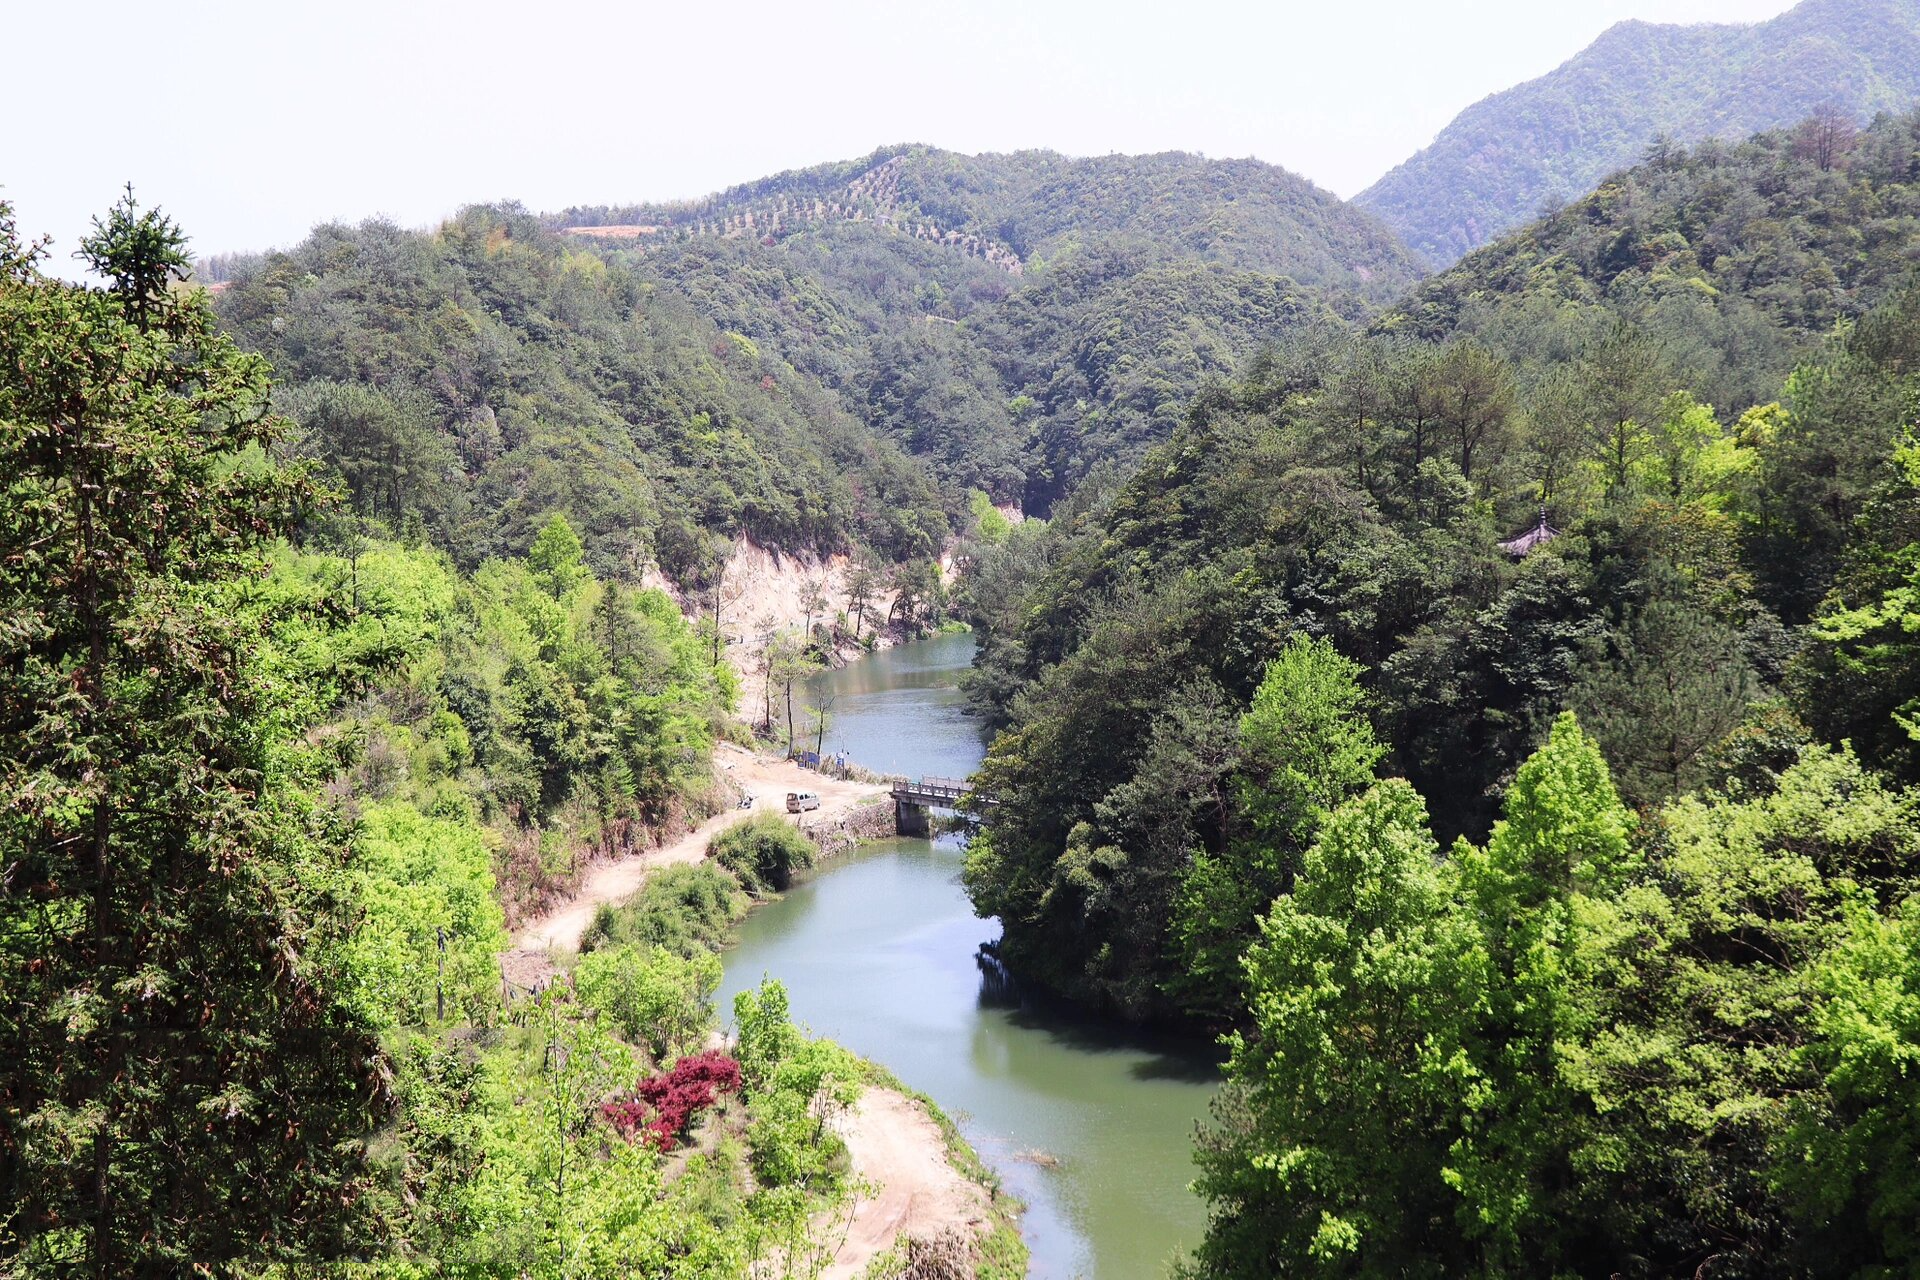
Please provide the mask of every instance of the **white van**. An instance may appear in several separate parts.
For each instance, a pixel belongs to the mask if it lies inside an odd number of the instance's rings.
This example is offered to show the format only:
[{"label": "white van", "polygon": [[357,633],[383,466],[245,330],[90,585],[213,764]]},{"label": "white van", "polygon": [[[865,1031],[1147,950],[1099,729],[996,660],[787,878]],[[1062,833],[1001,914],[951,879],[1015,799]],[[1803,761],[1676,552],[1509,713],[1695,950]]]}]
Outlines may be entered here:
[{"label": "white van", "polygon": [[786,799],[787,812],[796,814],[819,808],[821,803],[818,794],[808,791],[788,792]]}]

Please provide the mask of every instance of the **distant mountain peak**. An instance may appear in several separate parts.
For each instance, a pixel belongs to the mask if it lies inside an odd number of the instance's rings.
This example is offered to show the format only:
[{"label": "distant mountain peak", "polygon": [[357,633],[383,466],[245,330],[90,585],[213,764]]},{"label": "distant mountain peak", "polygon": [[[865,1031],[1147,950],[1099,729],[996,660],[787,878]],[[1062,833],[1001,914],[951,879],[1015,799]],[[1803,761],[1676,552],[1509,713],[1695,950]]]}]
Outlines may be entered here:
[{"label": "distant mountain peak", "polygon": [[1615,24],[1579,53],[1546,75],[1483,99],[1461,113],[1431,144],[1361,193],[1354,201],[1378,215],[1433,264],[1444,265],[1534,217],[1543,207],[1592,188],[1609,173],[1635,161],[1658,136],[1691,141],[1711,136],[1732,139],[1794,124],[1821,107],[1836,106],[1862,121],[1879,111],[1908,109],[1920,96],[1920,0],[1806,0],[1778,17],[1754,24],[1664,24],[1632,18]]}]

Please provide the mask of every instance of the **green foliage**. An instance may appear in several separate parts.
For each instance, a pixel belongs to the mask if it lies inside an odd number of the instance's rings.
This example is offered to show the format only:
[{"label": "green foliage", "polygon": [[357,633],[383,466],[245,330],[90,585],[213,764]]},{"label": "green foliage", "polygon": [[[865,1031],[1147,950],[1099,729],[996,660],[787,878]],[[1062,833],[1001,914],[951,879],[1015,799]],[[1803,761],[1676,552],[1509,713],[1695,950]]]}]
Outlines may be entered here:
[{"label": "green foliage", "polygon": [[[1631,325],[1703,400],[1737,410],[1772,399],[1780,381],[1839,320],[1860,316],[1893,292],[1912,267],[1906,246],[1920,201],[1910,159],[1920,115],[1879,118],[1840,158],[1823,162],[1796,130],[1765,133],[1748,140],[1651,151],[1645,160],[1600,181],[1606,169],[1638,158],[1624,155],[1560,194],[1573,202],[1430,278],[1375,322],[1382,330],[1433,337],[1471,335],[1512,358],[1555,361],[1622,319]],[[1810,108],[1803,102],[1764,125],[1778,129]],[[1776,94],[1748,96],[1769,113],[1783,100]],[[1908,101],[1882,104],[1906,112]],[[1828,81],[1817,102],[1834,92]]]},{"label": "green foliage", "polygon": [[715,834],[708,843],[708,855],[733,872],[752,892],[781,891],[789,886],[794,872],[812,866],[816,852],[813,841],[795,826],[773,813],[760,813],[736,823]]},{"label": "green foliage", "polygon": [[[468,577],[437,553],[354,537],[340,554],[282,549],[266,590],[287,602],[288,617],[272,630],[272,650],[289,674],[315,688],[342,741],[355,746],[343,787],[358,799],[405,802],[422,814],[485,824],[497,849],[502,896],[514,916],[567,887],[582,847],[619,848],[636,842],[640,830],[709,804],[714,727],[730,706],[736,686],[665,593],[600,581],[583,566],[580,542],[562,516],[549,519],[526,560],[489,562]],[[338,678],[344,659],[350,672],[379,660],[382,672],[349,685]]]},{"label": "green foliage", "polygon": [[1461,1195],[1461,1217],[1498,1265],[1516,1267],[1547,1260],[1558,1267],[1578,1263],[1577,1230],[1555,1235],[1579,1210],[1561,1199],[1582,1173],[1569,1156],[1573,1126],[1591,1104],[1566,1078],[1562,1055],[1595,1033],[1594,1009],[1583,1001],[1582,983],[1592,979],[1591,956],[1579,945],[1583,928],[1592,927],[1585,903],[1612,901],[1627,888],[1638,863],[1629,842],[1633,822],[1617,795],[1598,745],[1568,712],[1557,719],[1545,744],[1520,768],[1486,849],[1455,849],[1460,912],[1476,922],[1486,967],[1485,1018],[1470,1052],[1478,1083],[1462,1095],[1469,1113],[1450,1149],[1445,1181]]},{"label": "green foliage", "polygon": [[1826,1260],[1834,1273],[1904,1275],[1920,1264],[1916,1188],[1911,1172],[1915,1166],[1916,1060],[1920,1048],[1920,899],[1909,898],[1898,911],[1885,915],[1859,908],[1848,918],[1845,936],[1815,971],[1819,1000],[1815,1039],[1807,1054],[1831,1098],[1831,1108],[1806,1107],[1788,1138],[1788,1151],[1798,1159],[1782,1162],[1778,1178],[1798,1207],[1811,1253]]},{"label": "green foliage", "polygon": [[[275,464],[286,422],[266,413],[267,367],[216,332],[204,293],[174,289],[186,266],[178,232],[127,199],[85,244],[105,290],[45,278],[0,203],[0,649],[0,730],[12,796],[0,824],[8,893],[0,898],[0,1023],[7,1045],[0,1270],[19,1275],[328,1274],[404,1277],[748,1276],[825,1264],[816,1222],[842,1213],[849,1194],[844,1149],[828,1126],[855,1097],[863,1070],[844,1050],[800,1036],[771,991],[743,1022],[755,1069],[746,1108],[718,1107],[674,1167],[601,1121],[601,1106],[634,1085],[641,1062],[695,1047],[711,1029],[720,942],[746,897],[718,867],[678,868],[653,878],[637,902],[600,923],[603,945],[533,1001],[501,1007],[497,954],[508,945],[502,905],[525,906],[527,854],[566,863],[590,841],[615,850],[706,798],[712,735],[736,687],[667,596],[606,580],[565,514],[549,508],[524,560],[487,560],[469,574],[444,553],[368,536],[373,523],[334,520],[308,467]],[[441,465],[422,437],[418,386],[309,383],[352,501],[400,523],[441,498]]]},{"label": "green foliage", "polygon": [[498,955],[508,944],[496,896],[491,855],[482,832],[470,818],[429,819],[404,802],[369,807],[356,836],[349,878],[363,916],[343,951],[342,962],[368,1015],[382,1024],[422,1024],[436,1019],[438,990],[455,1020],[485,1024],[497,1001]]},{"label": "green foliage", "polygon": [[1255,838],[1304,847],[1327,812],[1371,781],[1373,768],[1384,751],[1359,715],[1362,697],[1358,683],[1362,668],[1339,655],[1327,641],[1295,636],[1269,666],[1240,725],[1241,762],[1240,801]]},{"label": "green foliage", "polygon": [[[703,314],[839,393],[849,410],[885,438],[937,467],[949,515],[964,520],[967,488],[1038,511],[1060,500],[1103,460],[1129,460],[1173,429],[1186,401],[1210,378],[1227,376],[1280,333],[1331,311],[1356,314],[1362,297],[1383,301],[1413,281],[1411,260],[1378,225],[1294,175],[1254,161],[1216,161],[1178,154],[1072,159],[1041,152],[976,157],[902,146],[859,160],[769,178],[691,205],[569,210],[559,219],[571,225],[621,223],[660,228],[640,241],[607,239],[602,248],[675,286]],[[895,557],[936,554],[937,541],[914,553],[905,527],[885,546]],[[749,213],[764,236],[740,235]]]},{"label": "green foliage", "polygon": [[1900,1167],[1906,1086],[1896,1080],[1909,1051],[1910,909],[1920,796],[1888,789],[1847,753],[1810,748],[1765,790],[1739,799],[1710,794],[1680,798],[1638,829],[1616,796],[1597,744],[1567,715],[1518,773],[1488,845],[1438,856],[1417,797],[1401,783],[1384,783],[1327,819],[1290,894],[1278,898],[1247,961],[1251,1026],[1234,1040],[1228,1081],[1199,1154],[1213,1221],[1196,1261],[1202,1274],[1673,1274],[1715,1256],[1718,1270],[1744,1276],[1869,1275],[1908,1252],[1904,1180],[1878,1171]]},{"label": "green foliage", "polygon": [[[1852,325],[1841,328],[1818,356],[1805,362],[1789,379],[1783,399],[1787,413],[1768,425],[1759,496],[1758,567],[1764,586],[1784,617],[1799,620],[1814,612],[1842,569],[1851,569],[1856,580],[1870,570],[1875,550],[1891,551],[1900,544],[1898,476],[1887,471],[1887,454],[1915,419],[1920,393],[1915,360],[1920,354],[1920,286],[1909,283]],[[1863,531],[1857,523],[1882,492],[1888,497]],[[1862,544],[1849,555],[1849,542]]]},{"label": "green foliage", "polygon": [[1616,767],[1622,791],[1634,804],[1650,805],[1707,782],[1712,751],[1739,725],[1755,695],[1755,681],[1737,634],[1685,595],[1655,595],[1624,621],[1568,696],[1571,703],[1590,723]]},{"label": "green foliage", "polygon": [[380,1239],[360,1200],[367,1182],[360,1144],[387,1107],[382,1056],[370,1023],[347,1002],[333,955],[346,930],[339,824],[306,793],[326,770],[305,739],[315,706],[260,659],[258,639],[275,610],[252,595],[268,543],[319,496],[308,474],[266,461],[286,424],[267,412],[267,367],[219,333],[202,294],[174,292],[188,261],[177,228],[127,195],[82,243],[85,261],[110,287],[77,286],[42,274],[0,202],[0,776],[0,859],[8,888],[0,897],[0,1149],[7,1207],[0,1270],[23,1275],[127,1275],[322,1267]]},{"label": "green foliage", "polygon": [[1196,852],[1181,884],[1172,928],[1185,959],[1185,971],[1172,985],[1190,1007],[1229,1021],[1244,1007],[1240,959],[1257,934],[1257,923],[1277,896],[1290,889],[1301,858],[1328,812],[1372,783],[1374,766],[1385,751],[1360,715],[1359,666],[1339,656],[1328,642],[1296,635],[1272,662],[1239,726],[1239,746],[1234,779],[1238,798],[1231,835],[1220,855]]},{"label": "green foliage", "polygon": [[1920,723],[1920,655],[1913,642],[1920,575],[1920,504],[1920,448],[1910,428],[1895,445],[1882,483],[1860,521],[1858,540],[1847,552],[1832,593],[1823,604],[1811,628],[1811,642],[1795,674],[1808,720],[1829,736],[1853,741],[1868,757],[1910,780],[1920,776],[1920,751],[1914,746]]},{"label": "green foliage", "polygon": [[1909,8],[1863,0],[1803,4],[1771,21],[1751,26],[1661,25],[1635,21],[1618,23],[1577,56],[1547,75],[1484,99],[1457,116],[1430,145],[1356,197],[1356,203],[1378,214],[1416,250],[1443,265],[1534,217],[1542,208],[1579,197],[1615,170],[1649,155],[1665,159],[1675,152],[1674,140],[1736,139],[1755,132],[1792,126],[1816,110],[1823,114],[1797,140],[1813,158],[1843,153],[1854,121],[1879,111],[1907,109],[1920,90],[1920,25]]},{"label": "green foliage", "polygon": [[999,543],[1008,536],[1013,526],[1004,514],[995,507],[990,496],[983,491],[975,489],[968,494],[969,510],[973,523],[970,534],[974,539],[987,544]]},{"label": "green foliage", "polygon": [[573,972],[574,987],[582,1003],[607,1015],[626,1042],[644,1047],[659,1062],[697,1048],[712,1022],[711,1000],[721,981],[722,969],[717,953],[703,949],[686,956],[657,944],[644,949],[636,946],[601,947],[582,957]]},{"label": "green foliage", "polygon": [[1448,887],[1419,797],[1402,781],[1379,784],[1331,816],[1307,855],[1292,893],[1277,900],[1246,960],[1253,1034],[1233,1039],[1227,1089],[1215,1106],[1216,1126],[1201,1136],[1199,1190],[1214,1206],[1207,1236],[1196,1257],[1203,1275],[1453,1275],[1444,1241],[1454,1205],[1443,1176],[1449,1139],[1473,1077],[1464,1049],[1471,1020],[1484,1000],[1485,978],[1471,923],[1448,911]]},{"label": "green foliage", "polygon": [[931,485],[897,451],[860,427],[825,389],[778,360],[727,338],[677,294],[649,276],[563,244],[515,206],[467,209],[432,234],[408,232],[386,223],[320,227],[296,249],[236,263],[217,307],[242,344],[269,357],[290,387],[286,403],[305,430],[305,449],[341,472],[357,515],[397,532],[414,521],[463,566],[522,553],[556,511],[578,532],[596,572],[634,574],[649,559],[682,576],[698,568],[686,556],[688,524],[786,546],[836,548],[857,540],[903,554],[919,549],[902,528],[946,530],[945,512]]},{"label": "green foliage", "polygon": [[649,876],[639,893],[619,906],[602,905],[582,938],[581,949],[587,953],[606,946],[662,948],[687,959],[707,950],[718,951],[730,938],[732,928],[747,912],[748,900],[733,877],[712,864],[664,867]]},{"label": "green foliage", "polygon": [[[1200,400],[1186,425],[1127,482],[983,559],[972,612],[983,645],[969,687],[991,716],[1010,727],[993,745],[979,779],[996,801],[969,853],[967,884],[981,913],[999,916],[1010,962],[1064,992],[1152,1016],[1167,1007],[1150,994],[1201,960],[1200,983],[1222,991],[1249,921],[1284,887],[1288,861],[1310,840],[1310,815],[1329,802],[1274,792],[1280,812],[1308,822],[1309,834],[1240,847],[1230,808],[1267,794],[1222,785],[1238,748],[1217,722],[1251,704],[1268,666],[1294,634],[1321,638],[1348,666],[1344,682],[1366,688],[1371,733],[1325,741],[1364,755],[1377,738],[1385,765],[1436,798],[1436,821],[1448,836],[1485,833],[1500,789],[1553,715],[1564,706],[1596,645],[1624,652],[1632,629],[1676,579],[1688,583],[1686,609],[1720,608],[1763,629],[1771,619],[1739,601],[1748,583],[1733,514],[1747,474],[1735,434],[1683,399],[1671,401],[1674,442],[1664,462],[1632,465],[1604,501],[1596,485],[1583,508],[1573,478],[1597,468],[1606,434],[1583,409],[1581,441],[1565,453],[1560,518],[1575,531],[1516,562],[1497,547],[1502,529],[1535,519],[1541,435],[1547,428],[1519,416],[1496,359],[1471,347],[1427,348],[1392,339],[1317,335],[1254,366],[1252,377]],[[1731,687],[1700,723],[1732,730],[1746,709],[1747,636],[1738,634]],[[1186,910],[1188,945],[1213,949],[1211,960],[1168,946],[1179,885],[1194,896]],[[1652,735],[1674,727],[1656,716],[1685,709],[1651,705],[1634,729]],[[1679,764],[1714,745],[1708,733]]]},{"label": "green foliage", "polygon": [[788,999],[779,982],[765,979],[757,991],[744,991],[735,996],[734,1015],[738,1037],[735,1055],[741,1066],[751,1113],[749,1132],[755,1176],[770,1187],[822,1187],[845,1169],[845,1146],[828,1126],[833,1117],[856,1101],[864,1071],[856,1058],[828,1041],[808,1041],[788,1020]]}]

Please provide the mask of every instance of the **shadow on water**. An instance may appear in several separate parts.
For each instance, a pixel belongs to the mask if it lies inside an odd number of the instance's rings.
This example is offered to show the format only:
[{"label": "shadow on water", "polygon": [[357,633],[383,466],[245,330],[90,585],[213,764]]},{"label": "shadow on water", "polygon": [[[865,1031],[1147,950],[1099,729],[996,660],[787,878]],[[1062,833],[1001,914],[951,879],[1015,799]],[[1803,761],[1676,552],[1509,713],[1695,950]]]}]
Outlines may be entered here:
[{"label": "shadow on water", "polygon": [[1124,1054],[1138,1058],[1125,1068],[1133,1079],[1210,1085],[1218,1082],[1226,1056],[1210,1037],[1126,1025],[1090,1012],[1045,992],[1026,988],[1001,960],[996,942],[981,942],[975,958],[981,977],[978,1001],[980,1009],[1000,1011],[1013,1026],[1043,1034],[1061,1047],[1083,1054]]}]

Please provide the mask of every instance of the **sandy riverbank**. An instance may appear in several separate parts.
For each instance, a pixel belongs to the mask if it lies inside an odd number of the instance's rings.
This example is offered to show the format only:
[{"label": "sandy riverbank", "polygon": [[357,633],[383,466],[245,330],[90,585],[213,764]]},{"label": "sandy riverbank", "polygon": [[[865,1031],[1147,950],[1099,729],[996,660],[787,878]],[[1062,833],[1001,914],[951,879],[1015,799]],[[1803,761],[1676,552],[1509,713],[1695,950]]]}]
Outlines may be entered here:
[{"label": "sandy riverbank", "polygon": [[919,1102],[891,1088],[869,1085],[853,1108],[835,1123],[847,1145],[854,1175],[876,1188],[856,1202],[846,1234],[822,1280],[852,1280],[903,1237],[930,1240],[952,1235],[977,1240],[991,1229],[988,1189],[962,1175],[950,1162],[942,1132]]},{"label": "sandy riverbank", "polygon": [[[573,898],[524,925],[515,939],[515,949],[535,952],[576,950],[599,905],[621,902],[635,894],[654,869],[703,861],[710,837],[746,816],[746,810],[734,809],[712,817],[682,837],[664,846],[592,867]],[[811,790],[821,797],[821,808],[806,815],[809,823],[829,823],[844,818],[861,804],[884,795],[885,788],[875,784],[838,780],[800,767],[789,760],[757,754],[726,742],[715,747],[715,766],[753,797],[753,811],[785,814],[785,798],[789,791]]]}]

